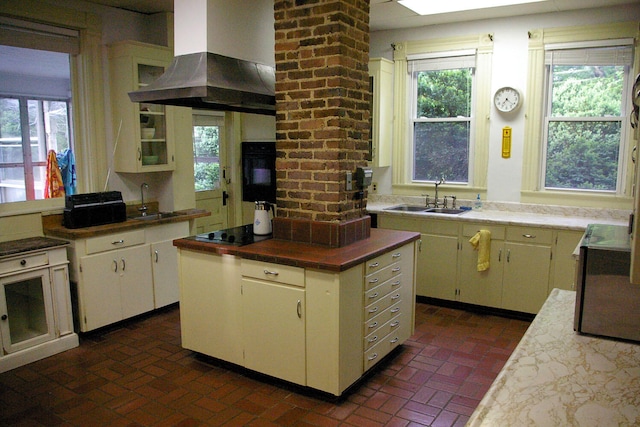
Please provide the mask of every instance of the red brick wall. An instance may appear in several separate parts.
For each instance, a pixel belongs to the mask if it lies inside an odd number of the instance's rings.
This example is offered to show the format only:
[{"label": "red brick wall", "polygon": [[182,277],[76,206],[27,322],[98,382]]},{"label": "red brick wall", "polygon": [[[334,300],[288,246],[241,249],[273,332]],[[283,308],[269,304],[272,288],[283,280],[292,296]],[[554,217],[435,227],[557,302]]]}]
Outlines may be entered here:
[{"label": "red brick wall", "polygon": [[368,150],[370,113],[368,65],[369,55],[369,0],[274,0],[275,24],[276,98],[277,194],[278,217],[307,219],[313,221],[346,221],[361,216],[361,206],[365,201],[356,199],[357,189],[346,191],[346,172],[354,172],[357,166],[365,166]]}]

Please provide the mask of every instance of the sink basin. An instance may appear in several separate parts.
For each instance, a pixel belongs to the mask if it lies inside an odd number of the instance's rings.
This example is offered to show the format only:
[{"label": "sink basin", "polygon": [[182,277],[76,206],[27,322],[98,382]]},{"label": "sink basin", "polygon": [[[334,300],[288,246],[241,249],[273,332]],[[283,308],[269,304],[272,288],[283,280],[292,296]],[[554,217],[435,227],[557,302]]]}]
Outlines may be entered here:
[{"label": "sink basin", "polygon": [[403,205],[399,205],[397,206],[386,208],[383,209],[385,210],[398,211],[411,212],[424,212],[430,209],[424,206]]},{"label": "sink basin", "polygon": [[139,220],[145,220],[147,221],[152,220],[156,220],[175,217],[182,215],[182,214],[174,212],[157,212],[159,213],[145,215],[145,216],[139,215],[141,216],[130,217],[130,219]]},{"label": "sink basin", "polygon": [[442,214],[457,215],[467,211],[462,209],[444,208],[430,208],[426,210],[425,211],[425,212],[430,213],[437,213]]}]

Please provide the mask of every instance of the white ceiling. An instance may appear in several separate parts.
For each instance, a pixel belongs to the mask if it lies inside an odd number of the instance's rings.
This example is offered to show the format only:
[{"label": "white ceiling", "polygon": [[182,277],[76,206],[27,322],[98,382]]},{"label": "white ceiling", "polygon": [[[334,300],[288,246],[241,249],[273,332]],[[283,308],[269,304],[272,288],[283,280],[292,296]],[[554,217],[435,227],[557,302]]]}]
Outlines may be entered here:
[{"label": "white ceiling", "polygon": [[[450,13],[426,16],[420,16],[401,5],[395,0],[371,0],[370,17],[370,27],[371,31],[387,30],[431,25],[501,17],[554,12],[634,3],[639,0],[548,0],[522,5],[481,9],[473,11]],[[147,14],[173,11],[173,0],[87,0],[94,3],[110,6]]]}]

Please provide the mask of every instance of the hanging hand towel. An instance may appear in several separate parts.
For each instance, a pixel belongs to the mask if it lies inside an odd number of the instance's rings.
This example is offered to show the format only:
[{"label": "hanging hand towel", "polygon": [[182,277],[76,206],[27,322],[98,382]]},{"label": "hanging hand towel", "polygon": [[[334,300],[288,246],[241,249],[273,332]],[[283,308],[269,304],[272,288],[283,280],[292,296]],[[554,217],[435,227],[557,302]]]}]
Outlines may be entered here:
[{"label": "hanging hand towel", "polygon": [[65,195],[64,186],[60,170],[57,161],[55,150],[49,150],[47,158],[46,175],[44,194],[44,199],[51,198],[64,197]]},{"label": "hanging hand towel", "polygon": [[478,252],[478,256],[477,271],[484,271],[489,269],[490,261],[490,247],[491,235],[490,231],[486,230],[480,230],[468,241]]},{"label": "hanging hand towel", "polygon": [[71,149],[66,149],[63,153],[57,154],[58,165],[60,169],[66,195],[71,195],[76,194],[76,179],[77,181],[75,166],[75,161],[73,153]]}]

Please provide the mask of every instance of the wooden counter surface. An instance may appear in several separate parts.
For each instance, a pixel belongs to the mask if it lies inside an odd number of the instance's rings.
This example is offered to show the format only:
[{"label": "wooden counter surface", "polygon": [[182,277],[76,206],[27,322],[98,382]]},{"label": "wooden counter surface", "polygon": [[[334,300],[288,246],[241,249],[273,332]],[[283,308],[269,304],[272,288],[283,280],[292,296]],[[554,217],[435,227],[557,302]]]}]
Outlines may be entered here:
[{"label": "wooden counter surface", "polygon": [[45,235],[50,236],[73,240],[83,238],[95,237],[100,235],[114,233],[162,224],[166,224],[186,221],[211,215],[209,211],[198,209],[189,209],[174,212],[181,214],[177,216],[152,220],[144,220],[128,219],[124,222],[74,229],[67,228],[62,225],[63,214],[43,216],[43,231]]},{"label": "wooden counter surface", "polygon": [[174,246],[184,249],[214,253],[219,255],[226,254],[235,255],[243,258],[308,268],[334,271],[338,272],[346,270],[367,260],[416,240],[420,239],[420,233],[414,232],[379,229],[371,229],[371,238],[359,241],[341,248],[333,248],[322,246],[276,239],[271,239],[243,246],[236,246],[198,241],[193,237],[174,240]]}]

